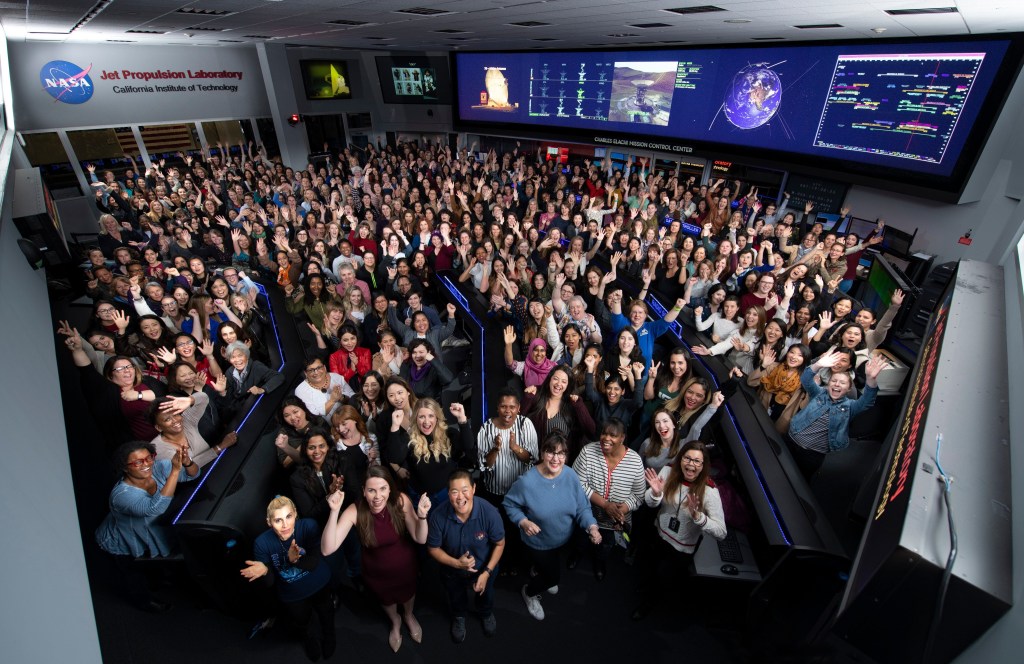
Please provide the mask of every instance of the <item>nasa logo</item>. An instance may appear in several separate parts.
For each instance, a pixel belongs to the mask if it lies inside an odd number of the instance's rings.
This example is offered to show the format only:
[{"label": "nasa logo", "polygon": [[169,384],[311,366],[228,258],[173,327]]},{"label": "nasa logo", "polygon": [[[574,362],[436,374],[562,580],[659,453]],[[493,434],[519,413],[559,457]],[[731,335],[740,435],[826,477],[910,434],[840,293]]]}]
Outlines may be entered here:
[{"label": "nasa logo", "polygon": [[40,72],[40,78],[43,89],[57,101],[69,104],[82,104],[89,100],[93,95],[94,90],[92,81],[88,75],[92,67],[91,63],[85,70],[71,62],[58,60],[45,63]]}]

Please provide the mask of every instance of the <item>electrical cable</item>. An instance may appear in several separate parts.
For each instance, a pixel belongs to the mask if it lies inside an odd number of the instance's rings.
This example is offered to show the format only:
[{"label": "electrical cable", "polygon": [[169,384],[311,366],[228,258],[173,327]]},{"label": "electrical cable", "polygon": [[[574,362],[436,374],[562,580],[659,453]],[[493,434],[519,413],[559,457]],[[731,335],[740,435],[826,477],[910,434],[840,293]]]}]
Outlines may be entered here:
[{"label": "electrical cable", "polygon": [[946,508],[949,533],[950,537],[950,549],[940,584],[936,603],[923,654],[922,662],[930,662],[930,656],[939,628],[945,600],[958,550],[957,537],[953,516],[950,495],[951,485],[949,477],[941,466],[940,453],[943,434],[939,433],[936,439],[935,463],[944,485],[943,496]]}]

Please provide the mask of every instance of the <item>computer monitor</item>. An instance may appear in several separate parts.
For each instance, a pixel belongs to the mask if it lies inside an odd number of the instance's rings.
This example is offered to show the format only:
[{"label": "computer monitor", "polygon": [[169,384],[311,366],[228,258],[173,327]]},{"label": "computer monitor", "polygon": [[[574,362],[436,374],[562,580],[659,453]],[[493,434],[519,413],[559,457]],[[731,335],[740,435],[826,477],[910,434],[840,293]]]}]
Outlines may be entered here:
[{"label": "computer monitor", "polygon": [[912,286],[901,270],[884,257],[880,255],[876,255],[872,263],[861,299],[863,305],[873,310],[880,316],[890,305],[893,291],[898,288],[907,293],[911,292]]}]

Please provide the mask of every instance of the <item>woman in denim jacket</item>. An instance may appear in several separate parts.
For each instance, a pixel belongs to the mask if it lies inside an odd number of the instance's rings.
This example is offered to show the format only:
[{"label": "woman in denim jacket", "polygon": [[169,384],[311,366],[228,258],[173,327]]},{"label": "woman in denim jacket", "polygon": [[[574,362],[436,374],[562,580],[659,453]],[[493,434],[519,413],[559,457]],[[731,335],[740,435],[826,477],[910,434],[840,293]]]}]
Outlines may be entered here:
[{"label": "woman in denim jacket", "polygon": [[850,376],[844,372],[835,372],[825,386],[819,386],[812,378],[822,367],[833,367],[840,354],[831,350],[818,358],[810,367],[805,368],[801,376],[801,383],[810,398],[809,404],[792,418],[787,439],[788,446],[803,475],[809,479],[816,473],[824,461],[826,454],[844,449],[850,444],[848,435],[850,419],[873,406],[878,389],[877,384],[878,373],[886,366],[886,361],[879,355],[872,356],[865,367],[866,387],[862,395],[856,400],[848,398]]}]

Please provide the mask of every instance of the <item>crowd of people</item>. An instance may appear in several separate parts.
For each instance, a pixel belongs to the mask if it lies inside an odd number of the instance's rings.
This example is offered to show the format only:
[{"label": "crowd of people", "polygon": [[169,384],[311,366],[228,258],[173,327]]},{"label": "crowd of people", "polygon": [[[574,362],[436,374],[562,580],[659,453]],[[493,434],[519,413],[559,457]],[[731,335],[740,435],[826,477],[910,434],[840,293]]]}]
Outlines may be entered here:
[{"label": "crowd of people", "polygon": [[[567,167],[519,150],[477,158],[472,151],[427,143],[348,149],[325,163],[295,172],[248,144],[146,166],[133,160],[123,173],[90,171],[100,212],[99,241],[82,263],[93,314],[82,333],[66,321],[58,329],[79,370],[83,392],[121,472],[96,542],[117,561],[138,604],[152,611],[167,609],[131,564],[136,558],[166,556],[174,544],[161,519],[179,482],[188,482],[238,441],[229,426],[254,395],[271,394],[279,403],[280,431],[272,443],[291,494],[268,499],[266,525],[240,575],[250,581],[273,579],[280,605],[313,660],[332,656],[336,643],[331,594],[342,576],[364,586],[388,615],[390,648],[424,638],[412,608],[425,555],[437,562],[450,605],[452,639],[464,640],[472,595],[484,635],[495,635],[494,583],[500,569],[525,575],[519,591],[531,617],[544,619],[543,596],[557,594],[562,570],[586,560],[600,581],[616,545],[645,560],[639,620],[655,607],[670,575],[686,568],[702,537],[724,538],[727,517],[713,475],[713,426],[718,412],[738,383],[750,385],[807,477],[850,443],[849,420],[872,406],[886,361],[876,353],[903,299],[897,290],[887,311],[873,312],[848,297],[861,255],[879,237],[838,236],[815,219],[813,202],[791,211],[788,196],[768,201],[740,182],[697,181],[654,172],[642,158],[615,169],[609,159]],[[438,290],[438,272],[448,272],[469,292],[479,292],[505,342],[501,362],[513,387],[501,391],[487,421],[474,421],[458,401],[443,409],[445,391],[463,367],[453,365],[457,311]],[[257,283],[280,289],[306,352],[303,381],[291,386],[268,363],[269,311]],[[678,321],[708,336],[692,353],[720,357],[733,372],[719,392],[701,375],[686,348],[657,342]],[[667,304],[663,318],[652,318],[648,295]],[[683,222],[701,229],[699,236],[684,233]]]}]

